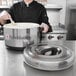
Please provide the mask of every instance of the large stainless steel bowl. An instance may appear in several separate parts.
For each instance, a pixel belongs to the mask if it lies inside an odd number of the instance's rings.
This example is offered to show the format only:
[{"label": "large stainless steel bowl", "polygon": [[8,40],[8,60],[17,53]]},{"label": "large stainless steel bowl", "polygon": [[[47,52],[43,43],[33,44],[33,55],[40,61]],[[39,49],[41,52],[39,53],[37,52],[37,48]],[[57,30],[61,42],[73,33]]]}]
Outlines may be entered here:
[{"label": "large stainless steel bowl", "polygon": [[24,62],[30,66],[37,69],[43,70],[47,70],[51,71],[60,70],[66,69],[72,66],[74,61],[74,52],[66,47],[64,46],[50,45],[51,46],[47,45],[46,45],[44,46],[39,46],[35,47],[25,48],[24,52],[24,56],[25,60]]},{"label": "large stainless steel bowl", "polygon": [[40,34],[39,25],[35,23],[12,23],[4,25],[4,37],[6,46],[12,47],[16,47],[23,48],[24,47],[23,42],[28,41],[32,41],[35,45],[39,43],[40,41]]}]

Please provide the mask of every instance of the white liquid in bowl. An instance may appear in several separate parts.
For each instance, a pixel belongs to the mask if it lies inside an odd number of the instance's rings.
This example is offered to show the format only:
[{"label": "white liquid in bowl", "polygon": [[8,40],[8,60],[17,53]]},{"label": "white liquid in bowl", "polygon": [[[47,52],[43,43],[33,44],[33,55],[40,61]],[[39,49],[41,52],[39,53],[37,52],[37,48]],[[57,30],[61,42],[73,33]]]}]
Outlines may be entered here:
[{"label": "white liquid in bowl", "polygon": [[7,28],[20,29],[25,29],[30,28],[39,27],[39,24],[33,23],[17,23],[13,24],[12,23],[8,24],[5,24],[4,27]]}]

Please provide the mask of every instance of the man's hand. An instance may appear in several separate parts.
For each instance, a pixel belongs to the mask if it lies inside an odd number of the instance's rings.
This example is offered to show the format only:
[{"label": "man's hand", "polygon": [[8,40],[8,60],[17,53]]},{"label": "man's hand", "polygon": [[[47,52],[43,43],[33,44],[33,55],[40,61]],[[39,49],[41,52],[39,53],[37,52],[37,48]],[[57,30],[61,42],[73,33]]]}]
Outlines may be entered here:
[{"label": "man's hand", "polygon": [[41,24],[41,28],[45,29],[41,32],[46,33],[47,33],[49,29],[49,26],[47,24],[43,23]]},{"label": "man's hand", "polygon": [[11,17],[10,14],[6,11],[4,11],[0,13],[0,23],[3,24],[4,24],[7,19],[8,21]]}]

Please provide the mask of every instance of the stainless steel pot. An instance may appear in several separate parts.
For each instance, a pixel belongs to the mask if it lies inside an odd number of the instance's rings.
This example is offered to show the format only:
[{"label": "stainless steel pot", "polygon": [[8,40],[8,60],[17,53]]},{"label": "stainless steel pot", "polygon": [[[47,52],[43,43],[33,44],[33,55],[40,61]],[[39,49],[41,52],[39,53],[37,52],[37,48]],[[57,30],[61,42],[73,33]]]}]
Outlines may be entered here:
[{"label": "stainless steel pot", "polygon": [[34,44],[37,45],[40,41],[40,34],[39,25],[35,23],[12,23],[4,25],[4,31],[5,45],[6,45],[10,47],[16,47],[23,48],[24,47],[23,42],[29,42],[27,41],[31,42],[30,41]]}]

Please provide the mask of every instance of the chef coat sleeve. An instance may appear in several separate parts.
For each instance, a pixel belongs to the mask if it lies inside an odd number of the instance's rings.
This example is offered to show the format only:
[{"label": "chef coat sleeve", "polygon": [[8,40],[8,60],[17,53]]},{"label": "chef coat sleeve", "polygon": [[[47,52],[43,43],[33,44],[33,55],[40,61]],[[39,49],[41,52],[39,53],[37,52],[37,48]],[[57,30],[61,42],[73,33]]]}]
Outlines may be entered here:
[{"label": "chef coat sleeve", "polygon": [[10,7],[7,11],[11,16],[14,21],[14,16],[15,6],[14,5]]},{"label": "chef coat sleeve", "polygon": [[49,28],[48,32],[52,32],[52,27],[49,22],[49,20],[47,14],[46,9],[43,7],[41,11],[41,22],[42,22],[48,25],[49,27]]}]

